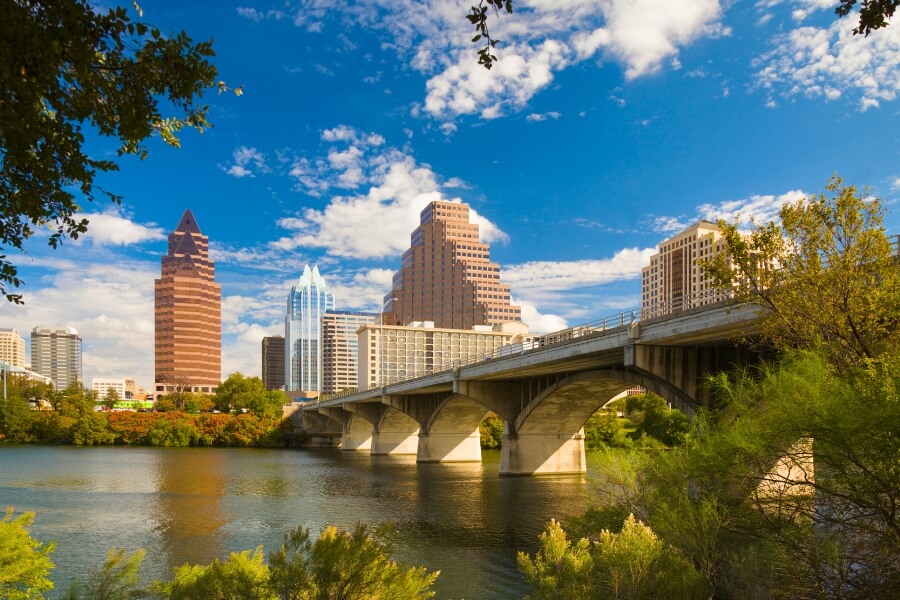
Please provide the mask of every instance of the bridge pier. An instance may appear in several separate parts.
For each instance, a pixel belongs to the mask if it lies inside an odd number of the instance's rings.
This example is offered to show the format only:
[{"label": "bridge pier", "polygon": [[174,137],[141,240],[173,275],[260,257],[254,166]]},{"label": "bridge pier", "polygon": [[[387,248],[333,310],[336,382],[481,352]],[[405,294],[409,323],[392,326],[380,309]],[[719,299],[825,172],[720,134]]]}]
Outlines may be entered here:
[{"label": "bridge pier", "polygon": [[419,434],[418,441],[417,462],[481,462],[480,432],[477,428],[474,432],[468,434],[464,433],[440,433],[432,432]]},{"label": "bridge pier", "polygon": [[370,451],[372,455],[416,455],[418,451],[419,438],[418,431],[411,434],[403,432],[390,431],[388,432],[376,432],[372,434]]},{"label": "bridge pier", "polygon": [[354,415],[345,427],[343,431],[341,448],[344,450],[371,450],[373,435],[373,429],[372,424]]},{"label": "bridge pier", "polygon": [[500,475],[578,474],[586,472],[586,462],[584,442],[584,432],[583,428],[573,435],[554,433],[504,434],[501,458]]}]

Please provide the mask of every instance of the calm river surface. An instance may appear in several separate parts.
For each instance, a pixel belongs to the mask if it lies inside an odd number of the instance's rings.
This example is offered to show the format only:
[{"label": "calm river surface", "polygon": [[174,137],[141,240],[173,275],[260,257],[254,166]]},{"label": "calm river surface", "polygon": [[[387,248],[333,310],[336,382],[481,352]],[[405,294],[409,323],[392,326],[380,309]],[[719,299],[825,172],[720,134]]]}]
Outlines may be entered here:
[{"label": "calm river surface", "polygon": [[287,530],[302,524],[316,532],[328,524],[350,529],[359,521],[372,525],[392,520],[396,526],[394,557],[407,565],[419,564],[442,571],[436,586],[437,598],[497,599],[522,597],[528,591],[516,568],[516,549],[535,551],[539,536],[549,518],[564,518],[584,511],[588,486],[584,477],[499,477],[499,451],[484,452],[483,464],[416,464],[413,457],[391,457],[331,449],[287,450],[188,448],[184,449],[112,447],[95,448],[23,446],[0,448],[0,508],[13,505],[17,512],[37,512],[31,535],[43,541],[56,540],[54,580],[60,597],[72,578],[102,564],[107,548],[145,549],[144,574],[149,579],[170,577],[174,565],[203,563],[263,544],[267,553],[279,547]]}]

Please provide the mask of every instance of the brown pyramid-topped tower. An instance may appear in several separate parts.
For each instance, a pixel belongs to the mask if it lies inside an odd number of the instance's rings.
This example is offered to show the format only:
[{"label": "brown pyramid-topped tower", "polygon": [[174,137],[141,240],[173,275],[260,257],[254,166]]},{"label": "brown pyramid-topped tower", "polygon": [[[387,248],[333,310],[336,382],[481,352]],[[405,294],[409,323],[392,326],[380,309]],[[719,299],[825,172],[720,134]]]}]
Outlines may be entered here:
[{"label": "brown pyramid-topped tower", "polygon": [[214,262],[208,257],[208,238],[202,234],[191,211],[186,209],[175,231],[168,235],[168,254],[162,258],[161,277],[155,280],[155,389],[157,396],[175,391],[214,392],[221,381],[221,286],[215,282]]}]

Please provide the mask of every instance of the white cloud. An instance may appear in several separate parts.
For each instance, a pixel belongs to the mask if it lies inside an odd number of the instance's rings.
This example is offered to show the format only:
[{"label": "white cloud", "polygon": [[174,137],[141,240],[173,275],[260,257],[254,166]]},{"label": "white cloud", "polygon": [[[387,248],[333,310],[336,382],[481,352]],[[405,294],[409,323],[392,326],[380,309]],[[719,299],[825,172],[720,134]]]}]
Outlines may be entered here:
[{"label": "white cloud", "polygon": [[367,0],[343,7],[356,23],[369,29],[381,29],[392,38],[384,47],[392,47],[415,69],[427,76],[426,97],[420,109],[439,120],[451,120],[459,115],[472,114],[491,119],[522,109],[533,96],[553,83],[556,73],[577,63],[593,59],[617,61],[624,66],[627,80],[657,72],[666,65],[679,68],[679,50],[700,38],[721,36],[730,33],[719,23],[722,13],[720,0],[524,0],[516,5],[515,15],[490,16],[491,35],[502,42],[493,50],[498,59],[489,72],[476,62],[477,44],[471,44],[472,27],[462,16],[465,10],[460,4],[441,0],[399,0],[388,3],[381,0]]},{"label": "white cloud", "polygon": [[248,177],[255,177],[255,172],[264,173],[272,172],[267,163],[264,154],[255,148],[245,146],[241,146],[233,151],[232,156],[234,163],[227,167],[220,167],[228,174],[239,178]]},{"label": "white cloud", "polygon": [[286,17],[286,15],[282,10],[272,9],[264,12],[250,7],[237,7],[236,11],[238,15],[247,19],[257,22],[267,19],[276,20],[280,20]]},{"label": "white cloud", "polygon": [[741,227],[748,227],[751,221],[762,223],[777,220],[779,210],[784,204],[805,200],[808,195],[801,190],[791,190],[779,195],[763,195],[755,194],[743,199],[722,201],[718,203],[706,203],[699,205],[693,218],[682,215],[677,217],[667,216],[657,216],[652,218],[650,224],[653,231],[666,234],[676,233],[694,224],[701,219],[715,222],[721,219],[733,223],[737,222]]},{"label": "white cloud", "polygon": [[131,220],[114,208],[102,213],[80,213],[73,216],[77,220],[85,217],[89,222],[87,234],[82,239],[89,241],[96,246],[123,246],[165,239],[164,229],[151,225],[142,225]]},{"label": "white cloud", "polygon": [[557,120],[561,116],[559,112],[552,111],[545,113],[535,113],[529,114],[526,118],[527,121],[532,122],[540,122],[545,121],[549,119]]},{"label": "white cloud", "polygon": [[832,101],[852,92],[858,100],[858,106],[861,111],[880,106],[880,102],[895,100],[900,92],[900,28],[888,27],[871,36],[853,35],[852,30],[857,23],[853,18],[836,19],[826,28],[807,26],[797,28],[774,38],[772,50],[754,60],[756,86],[765,89],[768,95],[767,103],[774,103],[773,96],[793,97],[798,95]]},{"label": "white cloud", "polygon": [[95,376],[131,377],[149,389],[153,382],[154,297],[153,282],[158,275],[158,264],[154,261],[135,261],[116,255],[104,255],[99,263],[96,256],[86,261],[84,252],[80,250],[77,261],[56,257],[44,261],[44,266],[54,270],[36,282],[39,287],[31,285],[26,290],[26,304],[21,306],[10,305],[5,308],[6,318],[26,337],[34,326],[75,327],[83,339],[83,368],[86,384]]},{"label": "white cloud", "polygon": [[896,190],[900,189],[900,177],[896,177],[891,181],[890,185],[892,190]]},{"label": "white cloud", "polygon": [[632,279],[639,277],[641,268],[649,263],[650,256],[655,253],[654,249],[627,248],[619,251],[612,257],[607,259],[568,261],[536,261],[515,265],[505,265],[502,271],[501,278],[504,283],[509,284],[515,293],[530,297],[532,292],[551,290],[561,291],[594,286]]},{"label": "white cloud", "polygon": [[512,304],[521,306],[522,321],[529,325],[529,332],[533,334],[544,334],[566,329],[568,325],[567,321],[559,315],[551,314],[542,314],[533,302],[512,298]]},{"label": "white cloud", "polygon": [[[271,247],[284,251],[299,248],[323,248],[329,256],[362,259],[381,258],[401,254],[409,245],[409,235],[418,226],[420,211],[433,200],[459,201],[459,198],[445,198],[434,172],[428,166],[419,164],[410,156],[397,149],[383,146],[383,138],[342,126],[324,133],[323,139],[334,143],[326,159],[301,159],[295,162],[291,172],[300,187],[310,193],[320,195],[333,188],[354,190],[365,185],[369,189],[354,195],[334,195],[323,209],[306,208],[293,216],[280,219],[277,224],[291,233],[272,243]],[[507,236],[498,227],[473,210],[470,218],[479,225],[482,239],[487,243],[507,241]]]}]

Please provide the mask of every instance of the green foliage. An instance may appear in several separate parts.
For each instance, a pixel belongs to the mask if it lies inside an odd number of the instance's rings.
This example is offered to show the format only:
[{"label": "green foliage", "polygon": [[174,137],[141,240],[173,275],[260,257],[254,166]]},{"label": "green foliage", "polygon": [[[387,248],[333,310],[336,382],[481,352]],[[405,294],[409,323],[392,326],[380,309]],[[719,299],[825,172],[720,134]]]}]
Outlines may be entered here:
[{"label": "green foliage", "polygon": [[53,582],[47,577],[54,565],[49,557],[55,547],[54,543],[43,544],[30,536],[29,530],[34,518],[34,513],[24,513],[13,519],[12,508],[8,508],[0,524],[0,598],[12,600],[30,600],[43,598],[43,592],[53,589]]},{"label": "green foliage", "polygon": [[144,550],[137,550],[129,557],[124,550],[113,549],[109,550],[102,569],[92,571],[86,584],[82,584],[76,579],[68,589],[66,600],[127,600],[145,597],[146,593],[140,586],[139,572],[144,555]]},{"label": "green foliage", "polygon": [[28,402],[24,398],[9,394],[6,399],[0,398],[0,443],[23,443],[32,440],[29,431],[31,421],[31,411]]},{"label": "green foliage", "polygon": [[107,391],[104,399],[101,404],[106,408],[110,410],[114,408],[116,404],[120,399],[118,394],[115,388],[110,387]]},{"label": "green foliage", "polygon": [[166,583],[156,582],[156,590],[172,600],[193,600],[199,598],[207,600],[275,600],[276,596],[269,586],[269,569],[264,562],[262,545],[253,551],[233,552],[225,562],[214,560],[209,566],[192,566],[186,565],[176,568],[174,578]]},{"label": "green foliage", "polygon": [[586,447],[593,449],[606,447],[617,448],[632,448],[633,442],[626,431],[616,412],[610,409],[602,408],[592,415],[584,425]]},{"label": "green foliage", "polygon": [[315,542],[311,542],[309,531],[301,527],[291,531],[278,551],[270,554],[268,565],[264,563],[262,546],[255,550],[231,554],[225,562],[216,561],[207,566],[183,566],[176,568],[173,580],[155,583],[157,592],[173,600],[202,598],[212,600],[276,599],[301,600],[423,600],[434,596],[430,589],[438,575],[420,567],[405,569],[390,559],[388,546],[376,540],[364,525],[358,525],[352,533],[341,532],[332,527],[326,528]]},{"label": "green foliage", "polygon": [[[900,4],[900,0],[863,0],[860,7],[860,15],[857,27],[853,29],[853,34],[863,34],[867,36],[873,31],[887,26],[891,18]],[[835,13],[842,17],[850,13],[853,8],[857,4],[857,0],[840,0],[839,6],[835,9]]]},{"label": "green foliage", "polygon": [[523,552],[517,554],[518,565],[526,581],[534,587],[535,591],[529,597],[535,600],[581,600],[595,597],[597,586],[594,576],[594,558],[591,552],[591,544],[586,538],[582,538],[573,545],[567,538],[560,524],[552,520],[540,537],[541,548],[533,559]]},{"label": "green foliage", "polygon": [[679,551],[660,540],[650,528],[628,515],[620,532],[600,531],[597,541],[591,542],[586,537],[570,544],[560,524],[552,521],[540,538],[542,547],[533,560],[523,552],[518,554],[519,567],[525,578],[536,590],[530,597],[536,600],[611,598],[643,599],[670,598],[698,598],[702,596],[703,588],[700,575],[689,561]]},{"label": "green foliage", "polygon": [[184,447],[196,445],[200,437],[198,430],[191,421],[179,419],[175,420],[161,419],[156,421],[148,433],[146,439],[149,444],[153,446]]},{"label": "green foliage", "polygon": [[780,349],[821,349],[832,363],[842,369],[860,365],[900,342],[900,270],[891,244],[882,227],[883,207],[878,199],[868,197],[868,190],[861,197],[854,186],[844,186],[840,177],[834,176],[826,187],[829,197],[824,194],[784,205],[779,213],[780,223],[755,224],[748,236],[742,236],[736,225],[720,222],[727,249],[701,265],[719,288],[733,291],[736,300],[758,305],[763,313],[761,327],[765,339]]},{"label": "green foliage", "polygon": [[[168,34],[131,17],[124,8],[100,9],[83,0],[35,0],[27,2],[0,2],[0,38],[5,41],[0,50],[0,86],[14,102],[0,102],[0,248],[20,249],[36,230],[50,227],[49,245],[55,248],[67,238],[75,239],[87,230],[88,220],[75,217],[82,199],[90,201],[94,199],[94,178],[98,172],[117,170],[116,162],[87,155],[83,147],[85,127],[121,143],[119,154],[148,155],[144,140],[156,134],[169,145],[179,146],[178,132],[186,126],[202,131],[208,125],[207,106],[196,103],[206,90],[216,85],[216,69],[208,60],[214,55],[211,42],[194,43],[183,31]],[[21,284],[16,267],[0,253],[0,292],[13,302],[21,302],[21,295],[8,292]]]},{"label": "green foliage", "polygon": [[72,443],[76,445],[107,445],[115,443],[116,439],[115,435],[110,429],[107,415],[91,411],[93,412],[82,414],[75,423],[72,432]]},{"label": "green foliage", "polygon": [[245,378],[241,373],[237,372],[232,374],[217,388],[217,392],[213,400],[217,409],[223,412],[246,409],[259,418],[281,418],[283,405],[288,403],[286,395],[280,390],[267,391],[260,377],[251,377]]},{"label": "green foliage", "polygon": [[502,447],[504,428],[504,423],[502,418],[492,413],[479,424],[480,438],[480,444],[482,449],[495,449]]}]

